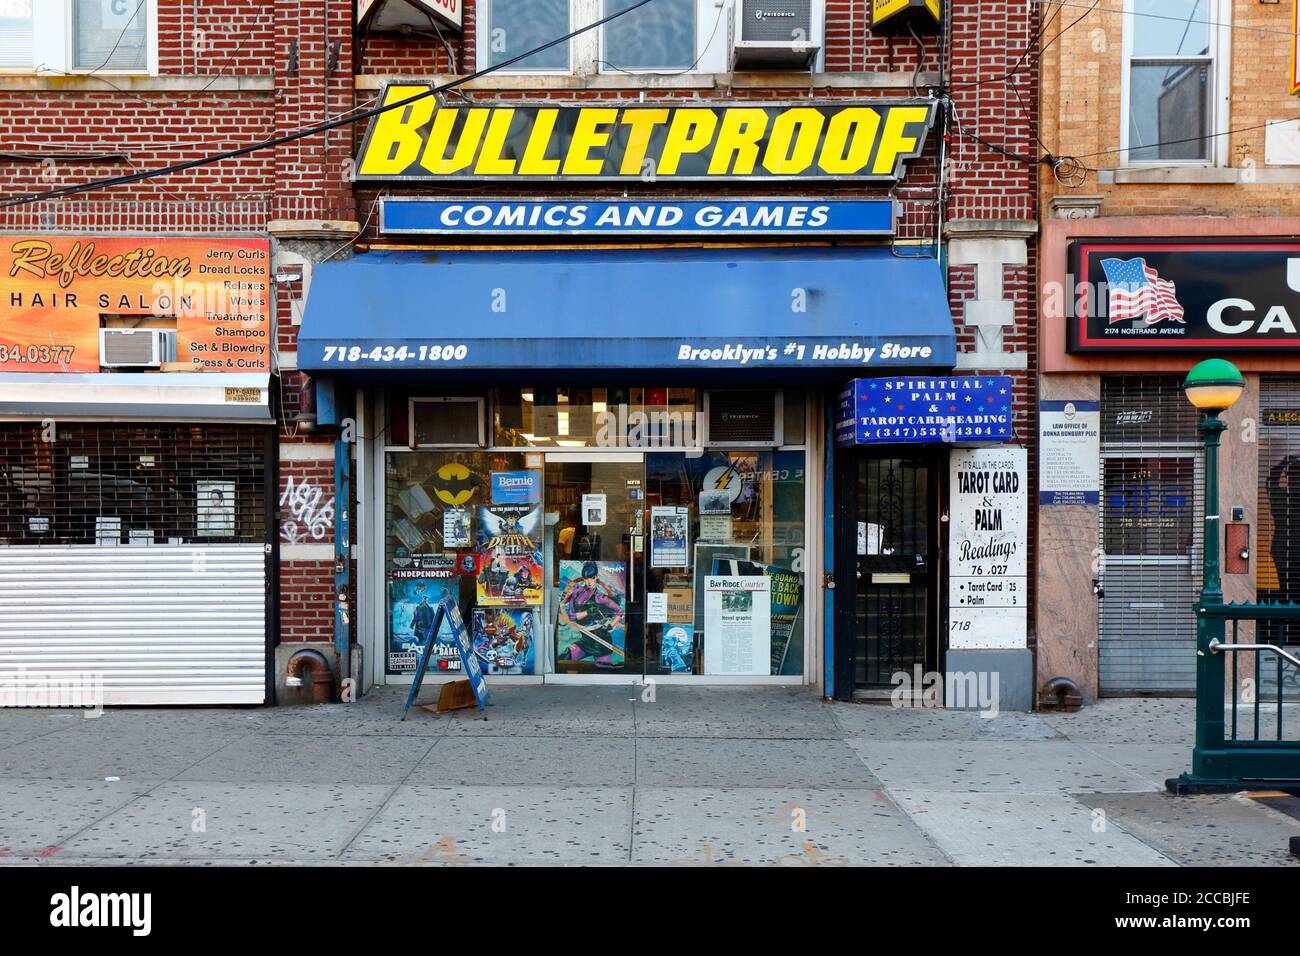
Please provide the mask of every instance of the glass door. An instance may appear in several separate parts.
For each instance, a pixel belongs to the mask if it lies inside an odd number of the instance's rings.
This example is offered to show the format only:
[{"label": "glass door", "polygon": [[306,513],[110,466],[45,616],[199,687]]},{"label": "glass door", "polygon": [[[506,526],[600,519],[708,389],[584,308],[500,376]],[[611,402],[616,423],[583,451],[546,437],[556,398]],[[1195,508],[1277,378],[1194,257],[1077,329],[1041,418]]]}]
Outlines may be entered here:
[{"label": "glass door", "polygon": [[546,452],[544,501],[549,585],[546,606],[551,635],[550,650],[554,672],[561,674],[644,674],[645,637],[644,566],[646,555],[645,502],[645,466],[643,453]]}]

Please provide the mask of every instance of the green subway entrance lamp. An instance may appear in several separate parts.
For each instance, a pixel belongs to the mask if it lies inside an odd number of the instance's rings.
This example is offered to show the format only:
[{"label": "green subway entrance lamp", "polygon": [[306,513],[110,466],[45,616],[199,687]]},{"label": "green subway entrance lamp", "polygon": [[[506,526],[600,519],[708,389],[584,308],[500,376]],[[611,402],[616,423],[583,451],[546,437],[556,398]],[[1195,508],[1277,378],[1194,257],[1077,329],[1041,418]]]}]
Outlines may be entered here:
[{"label": "green subway entrance lamp", "polygon": [[1188,400],[1202,415],[1198,428],[1202,436],[1205,448],[1205,474],[1203,568],[1201,603],[1222,603],[1219,561],[1220,539],[1217,459],[1221,433],[1228,427],[1219,416],[1239,399],[1245,387],[1244,377],[1234,364],[1224,359],[1215,358],[1200,362],[1188,372],[1183,387]]}]

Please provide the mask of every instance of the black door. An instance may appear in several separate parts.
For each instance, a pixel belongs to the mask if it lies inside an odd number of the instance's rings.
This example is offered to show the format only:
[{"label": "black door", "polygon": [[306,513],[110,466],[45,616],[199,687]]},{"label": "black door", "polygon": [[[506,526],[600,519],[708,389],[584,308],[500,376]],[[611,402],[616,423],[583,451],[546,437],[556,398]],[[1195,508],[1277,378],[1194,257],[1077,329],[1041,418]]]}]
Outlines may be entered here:
[{"label": "black door", "polygon": [[847,698],[856,693],[893,689],[892,676],[901,671],[911,675],[918,664],[925,671],[937,670],[939,625],[938,576],[940,567],[938,509],[944,455],[943,451],[861,450],[840,452],[835,488],[842,507],[838,508],[836,562],[836,697]]}]

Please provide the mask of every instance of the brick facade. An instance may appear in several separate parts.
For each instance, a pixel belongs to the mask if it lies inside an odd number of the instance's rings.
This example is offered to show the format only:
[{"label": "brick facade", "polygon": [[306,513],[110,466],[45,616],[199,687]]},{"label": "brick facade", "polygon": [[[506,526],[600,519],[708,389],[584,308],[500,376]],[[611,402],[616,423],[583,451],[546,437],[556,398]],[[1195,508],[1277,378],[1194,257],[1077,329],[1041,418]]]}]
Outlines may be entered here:
[{"label": "brick facade", "polygon": [[[1058,307],[1074,285],[1067,259],[1070,242],[1084,237],[1205,241],[1295,236],[1300,208],[1300,157],[1282,150],[1268,156],[1269,121],[1296,121],[1296,101],[1290,90],[1293,5],[1252,0],[1204,0],[1185,23],[1126,13],[1123,0],[1102,0],[1096,5],[1063,6],[1047,31],[1041,66],[1041,135],[1044,150],[1077,160],[1078,181],[1062,182],[1045,166],[1039,173],[1042,201],[1040,316],[1036,335],[1040,352],[1040,397],[1045,400],[1096,400],[1108,375],[1179,378],[1202,356],[1140,348],[1122,355],[1068,353],[1065,343],[1065,320]],[[1107,688],[1099,645],[1105,637],[1119,644],[1119,636],[1101,634],[1101,595],[1105,593],[1105,556],[1097,506],[1042,508],[1038,528],[1039,545],[1052,559],[1038,590],[1039,686],[1057,676],[1075,681],[1088,703],[1100,694],[1126,692],[1114,682]],[[1125,53],[1139,29],[1169,31],[1167,43],[1192,36],[1183,53],[1199,53],[1206,29],[1214,57],[1208,73],[1209,148],[1203,162],[1155,154],[1125,156]],[[1259,374],[1300,376],[1295,354],[1276,348],[1270,354],[1235,348],[1230,355],[1246,375],[1247,392],[1228,417],[1233,425],[1224,440],[1219,472],[1225,500],[1241,510],[1255,535],[1269,506],[1258,492],[1259,443],[1242,437],[1259,412]],[[1223,587],[1229,601],[1248,602],[1256,598],[1255,564],[1245,573],[1224,575]],[[1156,140],[1173,146],[1196,135],[1194,120],[1185,115],[1177,130],[1161,131]],[[1182,650],[1192,660],[1195,636],[1188,627]],[[1199,570],[1200,543],[1190,546]],[[1252,539],[1251,554],[1268,551]]]},{"label": "brick facade", "polygon": [[[644,95],[644,103],[878,100],[951,93],[954,123],[940,122],[896,189],[832,184],[824,195],[895,196],[901,204],[899,239],[907,243],[991,240],[1012,251],[1002,269],[1001,300],[1010,303],[1011,323],[995,330],[963,322],[966,303],[991,295],[977,288],[974,264],[952,266],[949,292],[966,370],[1015,375],[1017,439],[1033,448],[1037,358],[1033,331],[1038,184],[1036,6],[1012,0],[951,0],[947,43],[930,30],[920,50],[908,32],[875,33],[868,27],[870,0],[831,0],[826,4],[824,74],[691,74],[678,81],[613,74],[556,78],[484,77],[461,92],[473,102],[628,101]],[[0,194],[20,194],[194,159],[320,123],[374,103],[384,80],[436,77],[475,70],[475,2],[466,3],[463,33],[352,31],[352,3],[295,0],[158,0],[158,76],[0,76]],[[296,371],[296,333],[312,263],[349,254],[351,222],[363,223],[361,246],[377,236],[372,212],[377,190],[350,188],[351,161],[366,127],[359,124],[189,171],[67,199],[0,209],[0,231],[269,235],[275,240],[273,269],[305,262],[303,284],[277,287],[274,312],[279,359],[280,641],[333,641],[333,526],[320,523],[321,511],[333,495],[333,431],[307,431],[297,419],[302,376]],[[717,185],[714,195],[788,194],[790,186]],[[628,193],[665,195],[670,190],[635,183]],[[1014,70],[1019,99],[1003,77]]]}]

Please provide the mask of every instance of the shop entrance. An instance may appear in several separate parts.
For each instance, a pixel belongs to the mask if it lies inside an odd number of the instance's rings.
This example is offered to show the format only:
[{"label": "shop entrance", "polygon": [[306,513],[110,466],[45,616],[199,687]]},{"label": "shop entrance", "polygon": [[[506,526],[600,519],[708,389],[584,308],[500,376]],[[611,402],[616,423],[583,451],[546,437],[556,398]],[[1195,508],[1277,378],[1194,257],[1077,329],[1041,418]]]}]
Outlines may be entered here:
[{"label": "shop entrance", "polygon": [[553,622],[549,649],[556,673],[643,674],[645,666],[644,566],[646,550],[645,509],[645,462],[643,453],[598,454],[550,452],[546,453],[544,510],[548,580],[546,621]]},{"label": "shop entrance", "polygon": [[[481,397],[389,397],[383,476],[383,570],[388,598],[383,632],[385,677],[410,677],[429,635],[433,606],[447,597],[455,601],[469,629],[473,651],[489,677],[553,677],[562,681],[638,681],[645,677],[800,681],[804,674],[806,451],[803,447],[764,447],[750,433],[736,436],[736,447],[704,446],[692,412],[688,429],[666,424],[663,410],[696,400],[673,389],[588,389],[493,392],[487,417],[475,419]],[[459,431],[448,433],[449,404],[471,407]],[[455,648],[437,650],[439,669],[456,670]],[[804,432],[787,423],[784,436],[801,442]],[[466,447],[436,447],[458,440]]]},{"label": "shop entrance", "polygon": [[866,451],[843,455],[836,486],[845,488],[847,503],[836,537],[840,541],[837,582],[837,627],[846,629],[852,640],[836,643],[841,649],[837,682],[841,697],[889,692],[896,672],[935,671],[938,665],[939,590],[937,576],[940,565],[937,513],[943,460],[939,452],[926,449],[901,455]]}]

